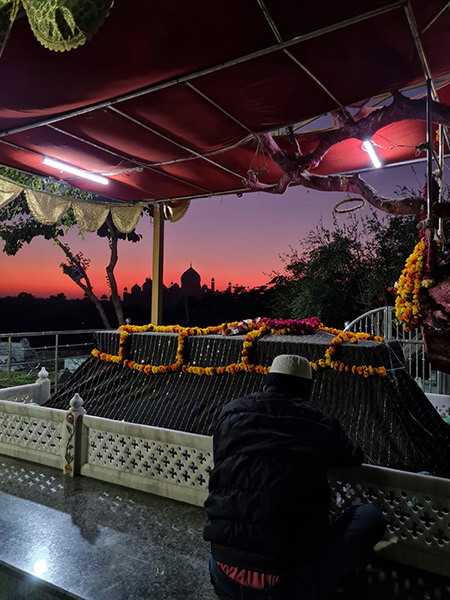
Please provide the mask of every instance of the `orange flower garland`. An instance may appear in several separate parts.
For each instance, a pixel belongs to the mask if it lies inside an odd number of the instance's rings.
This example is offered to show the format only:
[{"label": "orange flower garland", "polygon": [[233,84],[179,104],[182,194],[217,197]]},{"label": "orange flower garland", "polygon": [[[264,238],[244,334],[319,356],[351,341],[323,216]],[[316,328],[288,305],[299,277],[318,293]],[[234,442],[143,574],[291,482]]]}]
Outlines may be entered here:
[{"label": "orange flower garland", "polygon": [[336,329],[326,327],[322,325],[319,330],[335,335],[328,349],[326,350],[324,358],[311,362],[311,367],[316,371],[320,368],[331,368],[336,371],[357,374],[366,377],[377,374],[382,377],[386,375],[386,371],[385,366],[377,367],[362,365],[359,366],[346,364],[341,361],[333,359],[336,353],[336,348],[344,342],[356,343],[360,340],[370,340],[380,342],[384,342],[383,338],[379,336],[375,336],[362,332],[355,333],[353,332],[346,332]]},{"label": "orange flower garland", "polygon": [[[291,334],[291,330],[289,326],[284,327],[282,322],[278,320],[276,326],[271,321],[258,319],[254,320],[245,320],[246,333],[241,353],[241,361],[226,366],[212,367],[201,367],[186,365],[184,361],[184,350],[186,337],[190,336],[226,333],[235,330],[242,322],[225,323],[221,325],[204,328],[186,328],[178,325],[170,326],[155,326],[151,324],[143,326],[126,325],[119,327],[120,334],[118,355],[113,355],[102,353],[97,349],[92,350],[92,355],[100,360],[119,364],[148,375],[175,372],[184,372],[199,375],[221,375],[226,373],[235,374],[242,372],[256,373],[266,375],[270,368],[262,365],[255,365],[250,363],[250,352],[255,340],[264,335],[270,333],[281,335]],[[125,358],[127,339],[131,333],[142,333],[149,331],[159,333],[178,333],[178,341],[176,357],[176,362],[170,365],[158,365],[142,364]],[[360,340],[371,340],[382,342],[383,338],[363,333],[344,332],[340,330],[326,327],[315,318],[305,324],[315,331],[323,331],[335,336],[326,351],[324,357],[310,363],[312,368],[316,371],[320,369],[331,368],[336,371],[356,374],[366,377],[374,375],[386,376],[386,367],[381,367],[349,365],[335,359],[337,348],[344,342],[356,343]],[[289,323],[294,330],[295,322],[291,320]]]},{"label": "orange flower garland", "polygon": [[398,283],[395,304],[396,315],[399,321],[403,322],[403,328],[406,332],[415,329],[419,325],[420,299],[420,289],[421,291],[426,248],[424,239],[420,239],[413,252],[408,258]]},{"label": "orange flower garland", "polygon": [[439,242],[432,238],[432,231],[429,229],[421,229],[419,233],[419,241],[416,245],[412,253],[408,258],[396,287],[395,309],[398,320],[403,323],[403,329],[406,331],[411,331],[419,326],[421,306],[421,290],[425,290],[434,285],[434,273],[438,262]]}]

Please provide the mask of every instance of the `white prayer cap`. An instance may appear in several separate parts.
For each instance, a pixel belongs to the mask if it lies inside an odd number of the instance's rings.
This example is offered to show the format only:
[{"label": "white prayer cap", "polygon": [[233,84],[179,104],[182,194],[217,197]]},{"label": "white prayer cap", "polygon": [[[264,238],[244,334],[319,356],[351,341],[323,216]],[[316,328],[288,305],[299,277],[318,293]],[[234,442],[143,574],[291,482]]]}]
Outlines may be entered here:
[{"label": "white prayer cap", "polygon": [[304,357],[297,355],[278,355],[273,361],[270,369],[270,373],[276,373],[304,378],[305,379],[312,379],[312,370],[309,361]]}]

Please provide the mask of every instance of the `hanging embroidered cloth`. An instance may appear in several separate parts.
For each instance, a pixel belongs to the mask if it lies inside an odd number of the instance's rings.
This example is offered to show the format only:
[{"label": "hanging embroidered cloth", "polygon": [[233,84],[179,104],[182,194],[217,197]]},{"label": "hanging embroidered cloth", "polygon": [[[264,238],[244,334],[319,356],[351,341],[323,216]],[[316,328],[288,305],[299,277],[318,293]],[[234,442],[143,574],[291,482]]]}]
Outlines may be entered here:
[{"label": "hanging embroidered cloth", "polygon": [[171,222],[175,222],[181,219],[186,213],[189,207],[190,203],[190,199],[182,199],[178,200],[174,200],[166,202],[163,204],[164,217]]},{"label": "hanging embroidered cloth", "polygon": [[20,10],[24,10],[28,19],[31,28],[38,41],[47,48],[54,51],[66,51],[73,50],[92,38],[106,19],[113,4],[114,0],[0,0],[0,55],[10,30]]},{"label": "hanging embroidered cloth", "polygon": [[69,208],[73,208],[78,225],[83,231],[90,232],[97,231],[104,223],[109,213],[111,213],[113,221],[117,229],[123,233],[130,233],[136,226],[142,214],[143,207],[139,205],[135,206],[119,206],[107,203],[77,202],[46,192],[39,192],[25,188],[19,184],[13,183],[0,177],[0,207],[4,206],[15,199],[24,190],[27,203],[31,213],[36,220],[45,225],[51,225],[60,221]]},{"label": "hanging embroidered cloth", "polygon": [[4,206],[15,199],[23,190],[22,186],[8,181],[6,180],[0,179],[0,207]]}]

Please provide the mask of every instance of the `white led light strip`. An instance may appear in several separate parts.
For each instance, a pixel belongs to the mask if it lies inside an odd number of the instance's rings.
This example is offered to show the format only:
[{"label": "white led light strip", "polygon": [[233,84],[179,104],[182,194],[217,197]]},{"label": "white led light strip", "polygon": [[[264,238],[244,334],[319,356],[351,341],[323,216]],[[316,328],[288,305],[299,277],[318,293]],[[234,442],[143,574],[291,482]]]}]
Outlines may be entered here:
[{"label": "white led light strip", "polygon": [[52,159],[53,158],[44,157],[43,164],[53,167],[58,170],[68,172],[83,178],[105,185],[108,185],[109,181],[108,179],[100,175],[83,170],[71,165]]},{"label": "white led light strip", "polygon": [[375,168],[380,168],[382,165],[374,149],[373,142],[369,140],[365,140],[364,142],[363,140],[363,147],[368,153],[370,157]]}]

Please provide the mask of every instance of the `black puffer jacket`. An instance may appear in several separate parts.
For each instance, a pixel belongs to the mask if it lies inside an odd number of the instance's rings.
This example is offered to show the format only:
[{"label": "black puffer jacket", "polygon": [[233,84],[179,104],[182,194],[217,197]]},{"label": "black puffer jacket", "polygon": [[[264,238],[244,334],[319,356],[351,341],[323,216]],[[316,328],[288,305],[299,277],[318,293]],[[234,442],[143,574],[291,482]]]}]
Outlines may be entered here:
[{"label": "black puffer jacket", "polygon": [[325,473],[327,467],[360,464],[363,460],[362,450],[344,432],[336,419],[316,409],[301,399],[289,397],[278,392],[276,388],[270,388],[265,392],[253,394],[229,403],[219,415],[214,436],[214,468],[210,476],[209,489],[210,493],[205,503],[207,521],[204,530],[204,539],[211,541],[212,553],[217,561],[241,568],[263,572],[281,574],[294,568],[310,551],[312,546],[320,541],[321,534],[328,525],[328,514],[331,494]]}]

